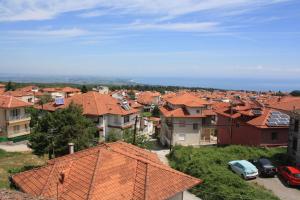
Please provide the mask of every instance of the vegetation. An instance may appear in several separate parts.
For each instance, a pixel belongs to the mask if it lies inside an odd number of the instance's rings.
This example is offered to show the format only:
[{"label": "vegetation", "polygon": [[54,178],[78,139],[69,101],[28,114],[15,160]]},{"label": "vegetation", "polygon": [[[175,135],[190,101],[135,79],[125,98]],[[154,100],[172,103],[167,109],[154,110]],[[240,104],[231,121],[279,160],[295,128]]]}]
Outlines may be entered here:
[{"label": "vegetation", "polygon": [[155,117],[160,117],[160,112],[158,106],[155,106],[153,110],[152,111],[152,116]]},{"label": "vegetation", "polygon": [[134,140],[134,131],[131,129],[127,129],[122,132],[118,132],[113,130],[108,133],[108,136],[107,141],[110,142],[114,142],[120,140],[121,140],[128,143],[133,144],[142,148],[151,149],[152,145],[152,144],[149,138],[144,134],[137,133],[135,137],[135,143]]},{"label": "vegetation", "polygon": [[83,85],[81,88],[81,92],[83,93],[87,93],[88,91],[88,87],[87,89],[86,85]]},{"label": "vegetation", "polygon": [[135,100],[136,99],[135,94],[133,91],[134,90],[130,90],[127,94],[128,96],[131,100]]},{"label": "vegetation", "polygon": [[263,188],[244,180],[228,169],[227,163],[232,160],[251,159],[262,157],[267,157],[274,161],[273,162],[278,164],[284,162],[286,157],[285,155],[286,149],[284,148],[269,148],[271,149],[238,146],[218,147],[202,147],[198,148],[175,146],[169,155],[170,164],[173,168],[203,180],[203,183],[193,188],[191,192],[203,199],[208,200],[230,200],[234,199],[255,200],[262,200],[266,199],[271,200],[279,199],[270,192]]},{"label": "vegetation", "polygon": [[6,84],[5,89],[7,91],[14,91],[15,89],[15,85],[10,81]]},{"label": "vegetation", "polygon": [[300,90],[295,90],[291,92],[290,95],[297,97],[299,97],[300,95]]},{"label": "vegetation", "polygon": [[29,147],[33,149],[33,153],[39,156],[43,156],[44,154],[48,153],[49,157],[50,158],[64,155],[68,153],[68,143],[72,141],[75,145],[75,150],[81,150],[93,146],[96,140],[96,126],[91,120],[87,118],[82,115],[82,108],[74,104],[70,104],[68,108],[64,109],[60,109],[52,113],[48,112],[42,112],[38,118],[34,118],[35,122],[32,128],[32,133],[29,139]]},{"label": "vegetation", "polygon": [[19,172],[30,169],[37,166],[41,166],[41,165],[45,164],[46,160],[44,157],[38,157],[34,155],[33,155],[29,152],[20,153],[14,152],[7,152],[3,150],[0,149],[0,188],[9,188],[9,184],[8,177],[13,174]]},{"label": "vegetation", "polygon": [[151,117],[152,115],[152,113],[150,112],[143,112],[142,116],[145,117]]}]

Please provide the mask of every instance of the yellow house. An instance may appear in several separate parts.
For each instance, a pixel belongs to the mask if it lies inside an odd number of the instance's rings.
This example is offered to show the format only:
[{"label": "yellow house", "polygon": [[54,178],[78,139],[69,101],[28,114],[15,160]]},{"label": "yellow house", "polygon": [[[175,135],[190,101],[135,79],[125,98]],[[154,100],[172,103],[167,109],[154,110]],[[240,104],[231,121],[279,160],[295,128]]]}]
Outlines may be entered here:
[{"label": "yellow house", "polygon": [[16,98],[12,96],[0,95],[0,137],[14,138],[15,137],[26,135],[30,134],[30,129],[29,124],[31,119],[29,115],[25,113],[25,108],[29,106],[31,106],[32,105],[28,103]]}]

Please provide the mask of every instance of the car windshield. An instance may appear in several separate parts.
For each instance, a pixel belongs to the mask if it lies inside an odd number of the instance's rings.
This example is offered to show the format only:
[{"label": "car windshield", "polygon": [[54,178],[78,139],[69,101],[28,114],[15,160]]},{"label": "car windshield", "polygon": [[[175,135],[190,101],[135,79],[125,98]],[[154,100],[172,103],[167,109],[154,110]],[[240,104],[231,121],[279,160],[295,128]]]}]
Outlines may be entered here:
[{"label": "car windshield", "polygon": [[300,174],[294,174],[295,179],[296,178],[300,178]]},{"label": "car windshield", "polygon": [[271,162],[267,159],[261,159],[259,160],[262,165],[266,167],[269,167],[273,166]]}]

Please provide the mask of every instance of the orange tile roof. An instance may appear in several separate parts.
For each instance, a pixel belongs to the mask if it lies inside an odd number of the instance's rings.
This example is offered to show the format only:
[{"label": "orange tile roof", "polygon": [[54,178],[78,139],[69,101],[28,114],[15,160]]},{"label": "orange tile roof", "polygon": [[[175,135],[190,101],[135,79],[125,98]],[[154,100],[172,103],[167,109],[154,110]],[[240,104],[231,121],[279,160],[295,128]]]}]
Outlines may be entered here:
[{"label": "orange tile roof", "polygon": [[50,160],[46,166],[17,174],[12,176],[13,182],[23,191],[32,195],[54,198],[58,197],[59,200],[67,200],[71,199],[76,200],[84,199],[89,200],[127,200],[137,199],[158,200],[167,199],[196,185],[202,182],[202,181],[172,169],[161,163],[155,154],[123,142],[117,142],[115,143],[105,144],[78,152],[73,154]]},{"label": "orange tile roof", "polygon": [[80,92],[80,89],[76,88],[68,87],[63,87],[65,88],[61,88],[62,93],[63,92],[70,93],[76,93]]},{"label": "orange tile roof", "polygon": [[3,94],[5,95],[17,97],[30,96],[34,95],[32,94],[34,93],[30,91],[26,91],[16,90],[14,91],[8,91]]},{"label": "orange tile roof", "polygon": [[293,97],[295,98],[290,98],[287,100],[288,99],[283,99],[280,101],[275,102],[269,105],[269,107],[280,110],[287,111],[300,110],[300,98],[299,98]]},{"label": "orange tile roof", "polygon": [[0,108],[14,108],[23,107],[32,106],[32,104],[25,102],[19,99],[12,96],[2,95],[0,95]]},{"label": "orange tile roof", "polygon": [[[97,92],[90,91],[90,92],[85,93],[81,94],[77,94],[69,98],[66,98],[64,104],[59,106],[55,105],[55,102],[51,102],[43,106],[43,110],[53,111],[57,109],[64,108],[65,108],[71,104],[69,103],[74,103],[82,106],[83,108],[83,114],[85,115],[100,116],[105,114],[126,115],[136,113],[138,112],[138,110],[131,108],[130,110],[126,110],[122,108],[119,102],[114,98],[109,95],[105,94],[101,94]],[[40,108],[42,107],[37,107]]]},{"label": "orange tile roof", "polygon": [[189,93],[184,93],[170,98],[165,99],[167,100],[165,101],[174,105],[183,105],[189,107],[203,107],[205,105],[211,104],[205,100],[204,100]]},{"label": "orange tile roof", "polygon": [[138,103],[146,105],[151,105],[153,102],[153,98],[155,97],[159,97],[160,95],[161,94],[157,92],[145,91],[147,92],[143,92],[139,94],[137,99]]}]

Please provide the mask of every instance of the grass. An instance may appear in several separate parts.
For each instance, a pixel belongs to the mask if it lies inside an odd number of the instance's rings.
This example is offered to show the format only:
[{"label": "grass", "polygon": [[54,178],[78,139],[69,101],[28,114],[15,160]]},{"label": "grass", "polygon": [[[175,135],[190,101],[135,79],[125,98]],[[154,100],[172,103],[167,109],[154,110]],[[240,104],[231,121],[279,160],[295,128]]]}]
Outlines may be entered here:
[{"label": "grass", "polygon": [[264,148],[247,147],[239,146],[217,147],[202,147],[198,148],[175,146],[173,150],[169,155],[170,164],[173,168],[205,181],[203,183],[193,188],[191,192],[203,199],[208,200],[229,200],[233,199],[254,200],[279,200],[273,193],[258,185],[244,180],[240,177],[228,169],[227,163],[232,160],[251,159],[255,159],[261,157],[269,157],[274,163],[281,164],[286,160],[286,148],[272,148],[268,149]]},{"label": "grass", "polygon": [[142,116],[143,114],[143,117],[151,117],[152,115],[152,113],[150,112],[143,112]]},{"label": "grass", "polygon": [[7,152],[3,150],[0,149],[0,188],[9,188],[9,184],[8,177],[12,174],[8,172],[15,172],[20,170],[21,168],[26,169],[30,168],[33,166],[39,166],[45,164],[46,159],[38,157],[29,152]]}]

